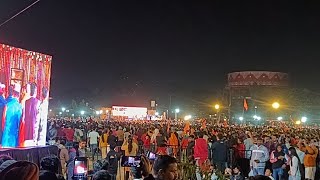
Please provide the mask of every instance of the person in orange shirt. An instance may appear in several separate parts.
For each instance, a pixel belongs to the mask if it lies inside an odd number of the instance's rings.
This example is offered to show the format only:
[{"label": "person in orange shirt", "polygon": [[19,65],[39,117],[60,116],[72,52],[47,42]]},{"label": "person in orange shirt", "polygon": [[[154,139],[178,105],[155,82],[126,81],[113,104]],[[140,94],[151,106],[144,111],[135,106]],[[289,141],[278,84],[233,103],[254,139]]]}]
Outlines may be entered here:
[{"label": "person in orange shirt", "polygon": [[318,154],[318,150],[316,146],[314,145],[314,141],[310,141],[309,145],[307,147],[306,145],[305,154],[304,160],[305,172],[305,179],[308,180],[314,180],[316,171],[316,159]]}]

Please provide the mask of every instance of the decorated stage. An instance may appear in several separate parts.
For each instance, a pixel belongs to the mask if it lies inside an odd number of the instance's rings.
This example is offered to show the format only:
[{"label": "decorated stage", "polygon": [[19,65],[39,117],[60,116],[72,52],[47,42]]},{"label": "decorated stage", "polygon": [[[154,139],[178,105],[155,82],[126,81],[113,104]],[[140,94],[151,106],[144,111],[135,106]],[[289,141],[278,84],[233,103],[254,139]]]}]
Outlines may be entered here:
[{"label": "decorated stage", "polygon": [[36,164],[40,165],[40,160],[44,157],[52,155],[58,155],[58,147],[53,145],[49,146],[41,146],[37,147],[19,148],[0,148],[0,155],[3,154],[9,155],[15,159],[16,160],[24,160],[36,163]]}]

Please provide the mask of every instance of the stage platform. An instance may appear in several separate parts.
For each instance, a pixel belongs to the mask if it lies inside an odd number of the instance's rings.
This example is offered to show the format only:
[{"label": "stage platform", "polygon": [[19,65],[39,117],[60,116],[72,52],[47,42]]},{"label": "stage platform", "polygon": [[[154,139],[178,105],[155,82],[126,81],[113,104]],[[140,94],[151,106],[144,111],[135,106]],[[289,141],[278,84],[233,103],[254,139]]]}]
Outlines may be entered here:
[{"label": "stage platform", "polygon": [[49,146],[42,146],[36,147],[16,148],[0,148],[0,154],[4,154],[9,155],[12,157],[16,160],[24,160],[36,163],[36,164],[40,165],[40,160],[44,157],[52,155],[58,155],[58,147],[53,145]]}]

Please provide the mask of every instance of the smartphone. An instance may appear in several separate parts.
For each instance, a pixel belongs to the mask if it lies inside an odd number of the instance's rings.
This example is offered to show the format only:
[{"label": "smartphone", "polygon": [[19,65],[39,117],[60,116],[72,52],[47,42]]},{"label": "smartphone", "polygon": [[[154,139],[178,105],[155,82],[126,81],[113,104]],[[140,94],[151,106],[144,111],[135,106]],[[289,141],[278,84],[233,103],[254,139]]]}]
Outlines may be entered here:
[{"label": "smartphone", "polygon": [[139,156],[122,156],[121,162],[121,166],[124,167],[140,167],[141,159],[141,157]]},{"label": "smartphone", "polygon": [[87,179],[88,165],[88,161],[86,157],[76,157],[74,161],[74,171],[73,178],[79,180],[85,180]]},{"label": "smartphone", "polygon": [[156,158],[156,154],[152,152],[148,152],[147,156],[149,160],[155,160]]}]

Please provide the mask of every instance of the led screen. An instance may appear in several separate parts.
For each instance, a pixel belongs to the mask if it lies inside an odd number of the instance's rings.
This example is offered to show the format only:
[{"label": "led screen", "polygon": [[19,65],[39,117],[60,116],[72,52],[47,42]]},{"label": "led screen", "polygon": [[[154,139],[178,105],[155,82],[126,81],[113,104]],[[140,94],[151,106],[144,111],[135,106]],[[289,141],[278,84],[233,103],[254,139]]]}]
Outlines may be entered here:
[{"label": "led screen", "polygon": [[134,119],[138,119],[145,118],[147,115],[147,108],[143,107],[130,107],[116,106],[112,106],[112,116],[117,116],[126,117]]},{"label": "led screen", "polygon": [[14,47],[2,44],[0,44],[0,121],[0,141],[1,147],[16,147],[41,146],[46,144],[46,135],[47,125],[48,105],[50,85],[51,65],[52,56],[51,56]]}]

